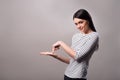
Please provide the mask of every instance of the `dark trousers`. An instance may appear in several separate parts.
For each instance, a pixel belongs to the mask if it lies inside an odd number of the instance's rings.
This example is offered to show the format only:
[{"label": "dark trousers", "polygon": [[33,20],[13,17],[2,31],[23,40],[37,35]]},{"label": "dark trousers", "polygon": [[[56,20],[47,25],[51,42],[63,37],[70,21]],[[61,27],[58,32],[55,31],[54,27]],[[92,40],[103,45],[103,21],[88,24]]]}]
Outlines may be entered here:
[{"label": "dark trousers", "polygon": [[83,78],[70,78],[65,75],[64,76],[64,80],[87,80]]}]

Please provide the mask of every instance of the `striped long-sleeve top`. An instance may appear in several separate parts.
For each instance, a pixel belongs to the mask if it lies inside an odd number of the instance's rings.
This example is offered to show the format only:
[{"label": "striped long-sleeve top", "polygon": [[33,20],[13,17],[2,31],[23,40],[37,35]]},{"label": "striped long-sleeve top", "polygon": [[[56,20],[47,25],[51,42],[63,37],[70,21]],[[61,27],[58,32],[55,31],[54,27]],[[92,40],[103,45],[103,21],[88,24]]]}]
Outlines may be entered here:
[{"label": "striped long-sleeve top", "polygon": [[97,48],[98,46],[98,41],[99,37],[97,32],[92,32],[88,34],[86,34],[78,33],[74,35],[73,35],[72,39],[72,43],[71,47],[75,52],[75,56],[74,60],[72,57],[69,64],[67,68],[66,67],[65,75],[71,78],[86,78],[88,66],[89,65],[89,61],[92,55]]}]

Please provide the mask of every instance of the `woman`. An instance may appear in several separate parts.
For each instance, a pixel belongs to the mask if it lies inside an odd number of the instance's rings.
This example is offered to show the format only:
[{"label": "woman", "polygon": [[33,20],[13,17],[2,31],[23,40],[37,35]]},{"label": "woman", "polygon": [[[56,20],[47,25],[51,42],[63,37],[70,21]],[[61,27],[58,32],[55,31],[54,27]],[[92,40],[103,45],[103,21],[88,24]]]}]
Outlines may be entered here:
[{"label": "woman", "polygon": [[[73,20],[77,28],[80,32],[75,34],[74,36],[73,34],[72,41],[72,45],[71,47],[67,45],[67,44],[62,41],[57,41],[54,45],[53,43],[52,50],[51,52],[41,52],[40,54],[51,56],[59,60],[68,64],[69,64],[67,68],[66,69],[64,76],[64,80],[87,80],[86,75],[87,75],[87,71],[89,63],[89,61],[91,57],[94,52],[94,51],[98,49],[98,37],[99,39],[98,33],[97,33],[93,23],[92,20],[92,19],[89,13],[84,9],[81,9],[77,11],[73,16]],[[70,58],[66,58],[55,53],[55,51],[59,49],[60,47],[63,48],[66,53],[67,54],[71,57]]]}]

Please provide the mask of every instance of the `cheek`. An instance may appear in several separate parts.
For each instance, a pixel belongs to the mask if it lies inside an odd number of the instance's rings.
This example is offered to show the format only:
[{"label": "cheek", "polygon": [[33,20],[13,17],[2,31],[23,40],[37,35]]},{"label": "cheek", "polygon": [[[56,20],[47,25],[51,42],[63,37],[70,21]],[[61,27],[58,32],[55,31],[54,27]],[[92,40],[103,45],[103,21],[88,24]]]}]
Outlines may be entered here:
[{"label": "cheek", "polygon": [[85,24],[81,24],[81,27],[85,27]]},{"label": "cheek", "polygon": [[87,23],[84,23],[83,26],[86,27],[87,25]]}]

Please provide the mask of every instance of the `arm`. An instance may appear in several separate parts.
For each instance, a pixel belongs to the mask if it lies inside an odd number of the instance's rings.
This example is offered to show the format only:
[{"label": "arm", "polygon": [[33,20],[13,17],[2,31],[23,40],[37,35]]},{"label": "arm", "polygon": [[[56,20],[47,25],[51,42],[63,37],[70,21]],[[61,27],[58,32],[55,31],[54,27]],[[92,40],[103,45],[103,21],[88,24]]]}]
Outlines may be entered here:
[{"label": "arm", "polygon": [[[83,59],[88,56],[89,56],[95,51],[96,47],[98,44],[98,38],[99,40],[98,35],[93,35],[85,42],[83,43],[85,44],[79,47],[76,47],[75,50],[76,56],[75,54],[75,59]],[[78,42],[78,44],[79,44],[79,43]]]},{"label": "arm", "polygon": [[[53,51],[58,50],[54,47],[59,45],[59,47],[61,46],[69,56],[70,56],[74,59],[78,59],[79,57],[79,59],[84,57],[88,54],[89,54],[90,51],[94,51],[94,47],[95,47],[98,41],[98,37],[99,36],[95,35],[93,36],[86,42],[85,43],[82,47],[79,47],[74,50],[71,48],[66,44],[62,41],[60,41],[56,42],[53,46]],[[78,44],[79,46],[79,43]],[[60,48],[58,48],[58,49],[59,49]]]},{"label": "arm", "polygon": [[[75,57],[75,51],[65,43],[62,41],[57,41],[53,46],[53,50],[52,48],[53,52],[58,49],[60,48],[58,47],[62,47],[67,54],[73,58]],[[57,47],[56,48],[56,46],[57,46]]]},{"label": "arm", "polygon": [[70,60],[69,58],[58,55],[56,53],[48,52],[42,52],[39,54],[51,56],[65,63],[69,64]]}]

